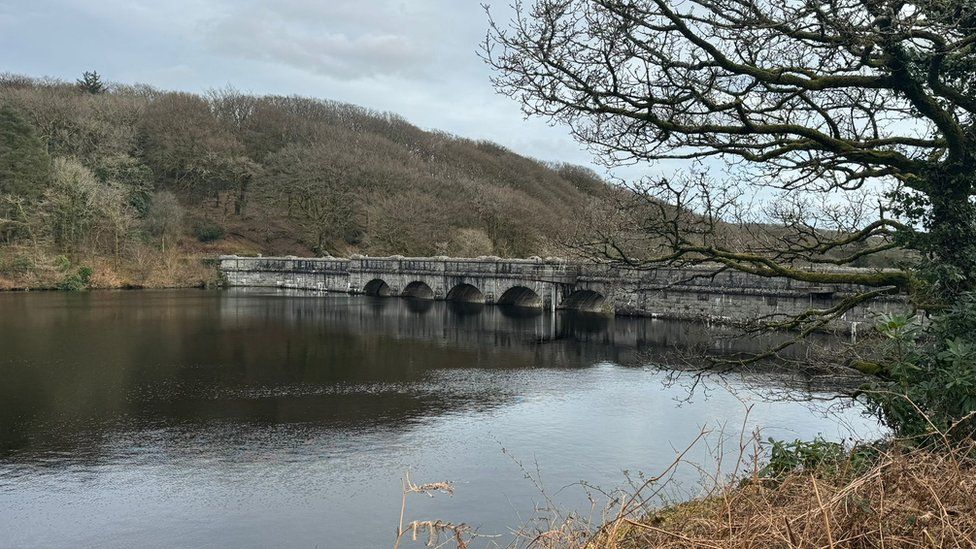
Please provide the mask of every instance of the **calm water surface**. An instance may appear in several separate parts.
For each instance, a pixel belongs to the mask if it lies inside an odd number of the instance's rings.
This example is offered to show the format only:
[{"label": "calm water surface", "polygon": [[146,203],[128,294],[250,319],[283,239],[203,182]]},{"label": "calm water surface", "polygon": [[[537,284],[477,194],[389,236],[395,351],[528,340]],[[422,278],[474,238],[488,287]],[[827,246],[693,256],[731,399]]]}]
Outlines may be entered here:
[{"label": "calm water surface", "polygon": [[478,543],[507,543],[511,529],[534,518],[545,500],[515,460],[536,472],[556,503],[566,509],[589,510],[584,489],[571,484],[584,480],[607,489],[626,485],[625,471],[659,473],[703,427],[727,424],[737,433],[747,404],[754,405],[747,423],[777,438],[871,436],[878,428],[855,409],[828,416],[796,400],[772,401],[756,385],[803,397],[809,389],[784,389],[778,379],[755,377],[732,381],[733,391],[713,382],[687,400],[688,388],[664,384],[666,374],[643,366],[670,345],[691,342],[721,345],[710,330],[691,325],[648,320],[596,318],[403,300],[272,291],[173,291],[0,294],[0,547],[391,547],[400,508],[400,478],[408,471],[415,482],[454,481],[456,495],[408,499],[407,520],[433,518],[464,522],[487,534],[504,534]]}]

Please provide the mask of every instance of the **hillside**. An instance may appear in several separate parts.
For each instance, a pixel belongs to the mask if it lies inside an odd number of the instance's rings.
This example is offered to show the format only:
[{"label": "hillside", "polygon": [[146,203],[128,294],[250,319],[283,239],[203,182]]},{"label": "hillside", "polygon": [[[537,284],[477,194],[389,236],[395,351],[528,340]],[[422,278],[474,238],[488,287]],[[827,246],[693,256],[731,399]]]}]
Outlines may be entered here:
[{"label": "hillside", "polygon": [[96,78],[76,83],[2,75],[0,83],[0,287],[45,285],[45,280],[75,273],[75,265],[93,264],[95,285],[181,285],[185,269],[199,256],[218,253],[319,255],[372,254],[526,257],[561,253],[559,242],[575,229],[581,208],[610,192],[610,187],[588,169],[565,165],[547,165],[492,144],[420,129],[397,116],[337,102],[300,97],[253,96],[226,89],[202,95],[162,91],[139,85],[104,85]]}]

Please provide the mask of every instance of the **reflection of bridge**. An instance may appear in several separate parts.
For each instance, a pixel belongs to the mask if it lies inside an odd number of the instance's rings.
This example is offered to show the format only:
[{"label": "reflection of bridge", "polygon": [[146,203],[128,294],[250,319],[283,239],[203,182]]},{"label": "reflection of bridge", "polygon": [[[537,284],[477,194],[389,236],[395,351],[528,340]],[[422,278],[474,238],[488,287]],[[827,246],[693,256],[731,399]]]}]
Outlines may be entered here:
[{"label": "reflection of bridge", "polygon": [[[350,259],[331,258],[257,257],[221,256],[220,268],[229,285],[310,289],[381,296],[401,296],[475,303],[492,303],[548,309],[565,309],[689,320],[738,321],[765,315],[793,314],[813,308],[826,309],[857,289],[848,285],[819,285],[789,280],[768,278],[737,272],[725,272],[712,276],[705,270],[667,268],[644,270],[604,264],[518,259],[481,258],[473,259],[388,257],[374,258],[355,256]],[[878,313],[903,308],[901,301],[889,298],[868,303],[849,311],[837,327],[849,330],[854,323],[869,321]]]},{"label": "reflection of bridge", "polygon": [[[448,344],[452,349],[479,349],[478,353],[501,352],[510,354],[509,364],[585,366],[604,361],[630,365],[648,360],[668,363],[668,354],[677,349],[723,354],[759,352],[792,337],[788,334],[760,334],[744,338],[739,330],[719,325],[633,317],[615,317],[569,311],[548,314],[539,309],[512,306],[415,299],[390,299],[333,294],[325,296],[313,291],[260,288],[235,288],[223,293],[228,298],[221,300],[222,323],[242,322],[247,318],[275,318],[296,326],[310,327],[316,335],[326,332],[345,333],[355,337],[380,338],[434,345]],[[252,334],[251,338],[263,338],[260,348],[272,346],[269,340],[282,335]],[[827,335],[818,335],[813,338],[819,345],[829,345],[836,340]],[[803,356],[804,348],[799,346],[784,352],[784,356]]]}]

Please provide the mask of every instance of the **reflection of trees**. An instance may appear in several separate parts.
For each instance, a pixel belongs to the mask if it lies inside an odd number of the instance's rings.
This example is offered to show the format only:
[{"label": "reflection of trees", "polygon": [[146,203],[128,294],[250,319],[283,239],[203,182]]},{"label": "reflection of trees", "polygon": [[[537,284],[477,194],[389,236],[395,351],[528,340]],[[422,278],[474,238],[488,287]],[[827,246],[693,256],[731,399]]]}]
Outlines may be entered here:
[{"label": "reflection of trees", "polygon": [[0,319],[0,370],[5,376],[0,395],[0,461],[54,453],[97,461],[124,437],[159,436],[162,446],[177,449],[205,429],[229,448],[248,432],[283,424],[315,434],[349,429],[394,430],[416,420],[464,407],[490,408],[510,401],[520,388],[455,386],[435,383],[436,373],[469,369],[580,368],[604,361],[633,364],[642,356],[678,344],[711,340],[717,332],[699,325],[498,307],[471,304],[262,290],[223,292],[100,292],[85,294],[2,295],[4,310],[12,313]]}]

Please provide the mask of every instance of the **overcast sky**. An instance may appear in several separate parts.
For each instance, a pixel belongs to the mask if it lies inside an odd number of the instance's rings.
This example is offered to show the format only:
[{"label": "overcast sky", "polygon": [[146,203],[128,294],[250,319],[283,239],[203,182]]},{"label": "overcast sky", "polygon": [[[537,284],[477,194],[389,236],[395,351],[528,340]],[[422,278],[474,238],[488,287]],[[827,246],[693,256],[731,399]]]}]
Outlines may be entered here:
[{"label": "overcast sky", "polygon": [[[540,119],[523,120],[517,102],[495,93],[489,81],[490,70],[476,55],[485,34],[488,19],[477,0],[0,0],[0,71],[73,80],[86,70],[95,69],[110,81],[150,84],[158,88],[199,92],[228,85],[251,93],[297,94],[338,100],[399,114],[423,128],[445,130],[469,138],[493,140],[519,153],[545,160],[573,162],[594,167],[591,156],[560,127],[552,128]],[[494,1],[496,17],[508,14],[507,0]],[[616,174],[631,177],[643,170],[630,168]]]}]

